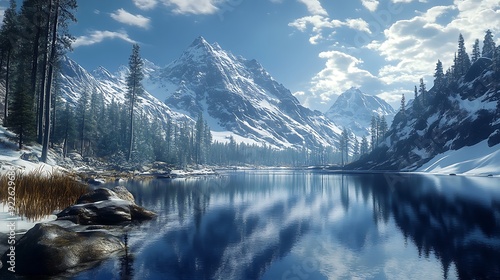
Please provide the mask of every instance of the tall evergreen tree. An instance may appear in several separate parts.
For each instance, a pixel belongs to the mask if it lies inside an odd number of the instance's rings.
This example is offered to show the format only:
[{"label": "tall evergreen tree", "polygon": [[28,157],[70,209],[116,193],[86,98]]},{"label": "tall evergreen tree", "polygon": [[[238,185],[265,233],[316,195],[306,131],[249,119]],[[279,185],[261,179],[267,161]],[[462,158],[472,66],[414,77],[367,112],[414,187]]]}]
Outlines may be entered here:
[{"label": "tall evergreen tree", "polygon": [[406,95],[402,94],[401,102],[400,111],[403,116],[406,116],[406,105],[405,96]]},{"label": "tall evergreen tree", "polygon": [[29,84],[25,82],[24,75],[29,75],[27,71],[29,68],[29,61],[26,59],[21,59],[22,63],[18,64],[17,72],[15,76],[13,96],[13,101],[10,105],[9,110],[12,112],[9,114],[8,125],[18,136],[18,146],[20,150],[25,143],[31,142],[34,138],[35,134],[35,129],[34,116],[35,116],[33,104],[33,96],[30,91]]},{"label": "tall evergreen tree", "polygon": [[85,143],[88,138],[87,132],[89,125],[89,110],[90,92],[89,94],[90,89],[85,89],[81,94],[77,104],[76,112],[76,116],[78,124],[77,124],[79,135],[80,149],[80,153],[83,158],[85,155],[85,150],[84,152]]},{"label": "tall evergreen tree", "polygon": [[436,88],[440,88],[445,85],[445,77],[444,75],[442,62],[439,59],[438,62],[437,61],[434,77],[434,85]]},{"label": "tall evergreen tree", "polygon": [[488,29],[486,32],[483,42],[482,55],[484,57],[492,59],[493,57],[494,52],[495,48],[495,43],[493,39],[493,35],[491,31],[491,30]]},{"label": "tall evergreen tree", "polygon": [[370,130],[371,138],[371,143],[370,143],[372,151],[373,151],[378,144],[378,137],[377,139],[378,133],[378,127],[376,117],[373,115],[372,114]]},{"label": "tall evergreen tree", "polygon": [[349,153],[350,134],[347,128],[344,127],[342,131],[340,142],[340,149],[339,149],[341,153],[341,163],[343,167],[348,161]]},{"label": "tall evergreen tree", "polygon": [[360,154],[363,155],[368,153],[369,151],[369,146],[368,141],[366,136],[363,136],[362,139],[360,147]]},{"label": "tall evergreen tree", "polygon": [[15,0],[10,0],[9,8],[5,10],[3,19],[3,23],[0,30],[0,74],[3,70],[4,63],[5,65],[5,85],[4,108],[4,112],[3,119],[4,125],[7,125],[9,108],[9,96],[11,88],[10,86],[12,57],[16,46],[18,41],[18,18],[16,10],[17,6]]},{"label": "tall evergreen tree", "polygon": [[455,67],[456,75],[457,79],[466,74],[469,69],[471,65],[470,59],[466,51],[464,39],[462,35],[462,34],[459,35],[458,46],[458,50],[455,62]]},{"label": "tall evergreen tree", "polygon": [[127,93],[126,95],[129,107],[129,140],[127,157],[127,161],[130,161],[133,148],[134,134],[134,109],[139,101],[138,97],[143,95],[143,91],[142,81],[144,77],[143,70],[143,61],[140,55],[140,49],[138,44],[134,44],[132,49],[132,53],[129,59],[129,73],[126,78],[127,84]]},{"label": "tall evergreen tree", "polygon": [[421,97],[421,104],[424,108],[426,104],[426,92],[427,94],[426,86],[424,82],[423,78],[420,79],[419,93]]},{"label": "tall evergreen tree", "polygon": [[380,116],[379,127],[379,138],[378,142],[379,142],[384,139],[385,135],[386,134],[388,130],[388,125],[385,116]]},{"label": "tall evergreen tree", "polygon": [[[494,52],[493,59],[493,65],[492,67],[494,71],[495,75],[495,76],[497,79],[500,78],[500,46],[496,47]],[[497,81],[498,83],[498,80]]]},{"label": "tall evergreen tree", "polygon": [[479,44],[479,39],[476,39],[472,48],[472,53],[471,62],[473,63],[477,61],[481,56],[481,54]]}]

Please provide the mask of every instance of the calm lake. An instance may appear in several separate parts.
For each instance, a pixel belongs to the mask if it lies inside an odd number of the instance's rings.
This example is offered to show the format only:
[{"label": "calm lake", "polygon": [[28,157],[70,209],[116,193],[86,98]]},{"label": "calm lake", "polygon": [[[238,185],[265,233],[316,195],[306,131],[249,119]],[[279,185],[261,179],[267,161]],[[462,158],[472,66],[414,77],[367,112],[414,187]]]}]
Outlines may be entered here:
[{"label": "calm lake", "polygon": [[125,186],[134,194],[137,203],[157,212],[159,216],[153,221],[144,223],[129,232],[127,241],[129,249],[127,255],[106,261],[94,268],[78,274],[75,279],[285,279],[293,280],[312,279],[484,279],[500,279],[500,180],[496,178],[469,178],[454,176],[375,174],[344,175],[307,171],[237,171],[224,173],[216,177],[156,180],[148,182],[130,182]]}]

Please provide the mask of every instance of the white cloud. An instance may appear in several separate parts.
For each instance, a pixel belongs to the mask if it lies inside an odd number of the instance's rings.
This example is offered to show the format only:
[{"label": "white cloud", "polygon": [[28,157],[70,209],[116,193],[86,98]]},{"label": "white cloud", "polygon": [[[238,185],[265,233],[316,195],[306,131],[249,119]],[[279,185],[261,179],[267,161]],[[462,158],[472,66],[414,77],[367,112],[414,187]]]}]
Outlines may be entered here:
[{"label": "white cloud", "polygon": [[310,13],[314,15],[319,15],[328,16],[328,14],[319,1],[320,0],[297,0],[300,2],[306,5],[307,8]]},{"label": "white cloud", "polygon": [[223,3],[227,1],[209,0],[162,0],[164,4],[169,7],[172,6],[174,7],[173,12],[179,14],[215,14],[218,10],[216,4]]},{"label": "white cloud", "polygon": [[371,34],[368,23],[361,18],[355,19],[348,19],[345,21],[335,20],[331,20],[327,17],[319,15],[313,15],[300,18],[288,24],[289,26],[297,29],[302,32],[306,32],[310,26],[312,33],[309,40],[311,44],[317,44],[319,40],[323,39],[322,33],[327,29],[332,29],[342,27],[347,27],[351,29]]},{"label": "white cloud", "polygon": [[134,15],[128,12],[123,9],[119,9],[113,13],[109,15],[115,20],[122,23],[147,29],[150,27],[150,19],[141,15]]},{"label": "white cloud", "polygon": [[362,3],[365,8],[372,12],[376,11],[378,7],[379,3],[379,1],[377,0],[361,0]]},{"label": "white cloud", "polygon": [[[381,80],[388,84],[394,84],[403,82],[412,83],[417,83],[420,77],[427,77],[430,83],[436,62],[439,58],[445,65],[450,66],[453,60],[453,55],[457,48],[458,35],[462,33],[466,41],[466,48],[470,52],[473,41],[477,38],[482,41],[485,29],[490,28],[494,34],[500,34],[500,3],[496,0],[455,0],[452,6],[436,6],[410,19],[397,21],[384,32],[385,38],[382,42],[373,42],[367,47],[380,53],[389,63],[380,69],[379,76]],[[455,13],[448,23],[439,23],[437,19],[451,12]]]},{"label": "white cloud", "polygon": [[369,72],[360,68],[363,63],[363,61],[351,55],[338,51],[333,51],[321,52],[319,55],[320,58],[326,59],[325,68],[315,75],[312,80],[312,86],[311,90],[313,94],[319,97],[322,102],[326,102],[330,101],[332,95],[341,93],[352,87],[359,87],[364,84],[369,83],[378,83],[378,79]]},{"label": "white cloud", "polygon": [[130,38],[128,34],[124,31],[112,32],[114,31],[100,31],[96,30],[91,32],[87,35],[77,37],[72,46],[74,48],[96,44],[101,42],[107,39],[120,39],[130,43],[137,43],[136,41]]},{"label": "white cloud", "polygon": [[145,10],[149,10],[155,8],[158,3],[158,1],[156,0],[133,0],[134,4],[140,9]]}]

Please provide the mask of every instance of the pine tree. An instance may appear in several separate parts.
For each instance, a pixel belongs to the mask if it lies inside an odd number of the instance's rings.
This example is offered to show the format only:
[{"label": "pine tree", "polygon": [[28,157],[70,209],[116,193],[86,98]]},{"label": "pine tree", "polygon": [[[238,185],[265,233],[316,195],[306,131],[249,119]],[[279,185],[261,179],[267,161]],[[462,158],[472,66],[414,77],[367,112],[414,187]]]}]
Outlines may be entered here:
[{"label": "pine tree", "polygon": [[363,155],[368,153],[369,151],[369,146],[368,141],[366,136],[363,136],[362,139],[360,147],[360,154]]},{"label": "pine tree", "polygon": [[81,94],[79,99],[77,103],[76,112],[77,126],[79,134],[80,148],[80,154],[83,158],[85,156],[84,149],[86,140],[88,139],[87,132],[89,125],[89,103],[90,99],[89,95],[89,89],[85,89]]},{"label": "pine tree", "polygon": [[400,111],[403,116],[406,116],[406,107],[405,96],[406,95],[402,94],[401,103]]},{"label": "pine tree", "polygon": [[340,142],[339,141],[341,156],[341,163],[343,167],[348,161],[349,147],[350,134],[348,130],[344,127],[342,131]]},{"label": "pine tree", "polygon": [[133,45],[132,53],[129,59],[129,73],[127,76],[127,93],[126,95],[129,106],[129,115],[130,113],[129,122],[129,141],[127,157],[127,161],[130,161],[133,148],[134,134],[133,118],[134,116],[134,109],[136,105],[139,101],[138,97],[143,96],[143,90],[142,81],[144,77],[143,70],[143,62],[140,56],[140,49],[138,43]]},{"label": "pine tree", "polygon": [[482,54],[482,56],[488,58],[492,59],[493,57],[494,52],[495,48],[495,44],[491,30],[488,29],[486,32],[483,43]]},{"label": "pine tree", "polygon": [[205,127],[204,124],[203,115],[200,113],[195,125],[196,129],[195,136],[196,137],[195,142],[195,162],[196,164],[200,164],[204,163],[204,139],[203,139],[205,135],[204,131]]},{"label": "pine tree", "polygon": [[[469,69],[471,65],[470,59],[466,51],[464,40],[464,39],[461,33],[459,36],[458,45],[458,50],[457,55],[455,61],[455,69],[457,77],[458,78],[466,74]],[[441,66],[441,72],[442,70],[442,64]]]},{"label": "pine tree", "polygon": [[473,63],[477,61],[481,56],[479,44],[479,39],[476,39],[472,48],[472,53],[471,62]]},{"label": "pine tree", "polygon": [[30,90],[29,85],[25,82],[23,73],[28,75],[29,63],[25,58],[24,63],[18,64],[17,72],[14,83],[13,101],[10,105],[9,110],[12,112],[9,114],[8,125],[18,136],[18,145],[19,149],[22,149],[24,144],[33,141],[35,134],[35,114],[33,104],[33,96]]},{"label": "pine tree", "polygon": [[63,157],[65,158],[67,154],[69,149],[70,143],[74,142],[76,137],[75,116],[70,104],[67,101],[65,105],[65,109],[60,115],[61,120],[58,122],[58,126],[63,140]]},{"label": "pine tree", "polygon": [[[7,125],[9,110],[9,96],[11,88],[10,86],[11,72],[11,64],[13,53],[18,41],[18,22],[16,10],[17,5],[15,0],[10,0],[9,8],[5,10],[3,19],[3,23],[0,30],[0,49],[1,53],[0,58],[0,72],[2,71],[5,63],[5,85],[4,108],[4,112],[3,119],[4,125]],[[6,61],[4,64],[4,58]]]},{"label": "pine tree", "polygon": [[373,115],[371,119],[371,126],[370,130],[371,138],[371,147],[372,151],[374,150],[378,143],[377,144],[378,140],[377,136],[378,134],[378,127],[376,119],[377,118]]},{"label": "pine tree", "polygon": [[388,130],[388,125],[385,116],[381,116],[380,118],[379,129],[379,142],[384,139],[385,135],[386,134]]},{"label": "pine tree", "polygon": [[413,108],[416,113],[420,112],[421,108],[420,107],[420,102],[418,98],[418,90],[416,84],[414,88],[414,93]]},{"label": "pine tree", "polygon": [[419,93],[421,97],[421,105],[425,107],[426,103],[426,95],[427,91],[426,90],[426,86],[424,82],[423,78],[420,79]]},{"label": "pine tree", "polygon": [[499,46],[497,47],[496,47],[494,52],[493,59],[493,65],[492,67],[495,73],[495,76],[497,79],[500,78],[500,46]]},{"label": "pine tree", "polygon": [[360,154],[360,144],[358,138],[354,136],[353,151],[353,160],[355,160],[359,158]]},{"label": "pine tree", "polygon": [[439,59],[438,62],[437,62],[434,76],[435,80],[434,81],[434,86],[439,89],[440,88],[445,85],[445,77],[443,71],[443,66],[441,61]]}]

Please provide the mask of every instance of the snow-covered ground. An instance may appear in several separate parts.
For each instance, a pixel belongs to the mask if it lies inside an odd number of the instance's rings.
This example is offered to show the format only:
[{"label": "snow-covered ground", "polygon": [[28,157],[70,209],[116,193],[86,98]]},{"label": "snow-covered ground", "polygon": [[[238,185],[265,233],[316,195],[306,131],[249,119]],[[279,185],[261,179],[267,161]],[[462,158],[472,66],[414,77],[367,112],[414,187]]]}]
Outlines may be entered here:
[{"label": "snow-covered ground", "polygon": [[486,140],[473,146],[465,147],[458,150],[451,150],[438,155],[418,169],[416,171],[439,174],[456,174],[476,176],[486,176],[491,175],[496,176],[500,176],[500,144],[489,148]]},{"label": "snow-covered ground", "polygon": [[41,153],[41,145],[26,146],[23,150],[19,150],[17,144],[13,141],[14,137],[13,132],[7,131],[5,127],[0,126],[0,175],[10,171],[13,166],[17,171],[30,173],[35,170],[39,171],[43,174],[50,174],[57,169],[62,169],[50,156],[47,164],[42,162],[36,163],[21,158],[23,154],[29,154],[33,153],[40,157]]}]

